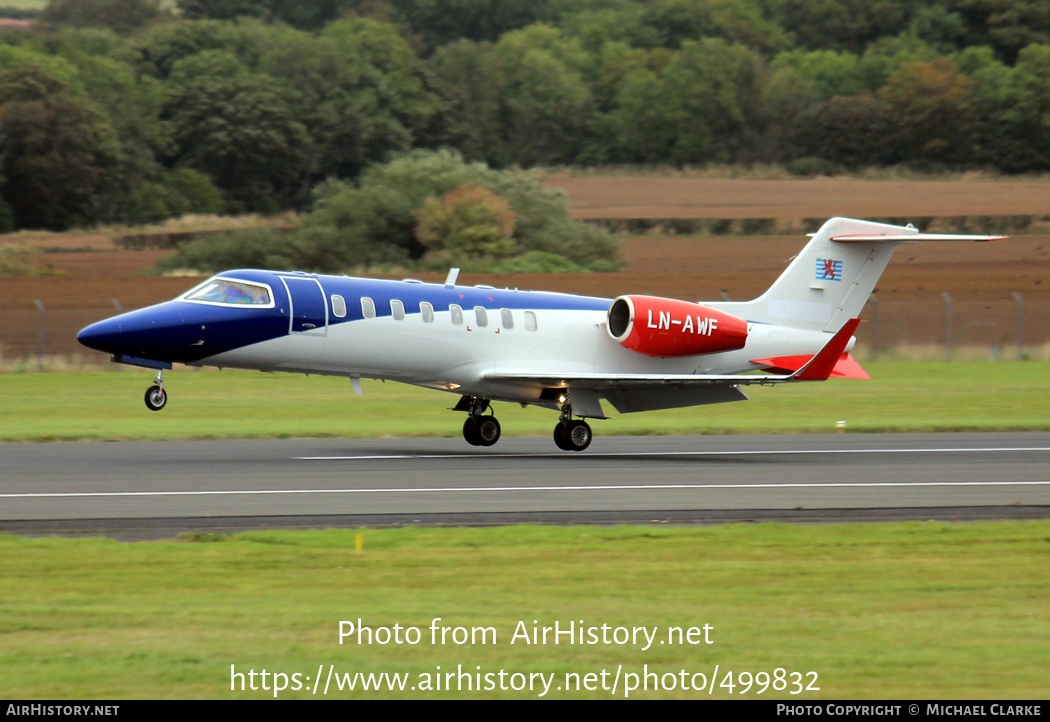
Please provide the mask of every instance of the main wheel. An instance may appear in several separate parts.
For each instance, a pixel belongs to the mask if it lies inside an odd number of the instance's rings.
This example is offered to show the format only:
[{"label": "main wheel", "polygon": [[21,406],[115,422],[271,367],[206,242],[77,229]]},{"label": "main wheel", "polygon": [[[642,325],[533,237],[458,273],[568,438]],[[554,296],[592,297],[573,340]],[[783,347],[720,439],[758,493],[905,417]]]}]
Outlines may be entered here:
[{"label": "main wheel", "polygon": [[463,425],[463,435],[465,440],[470,444],[474,446],[478,446],[482,445],[482,440],[479,431],[478,419],[473,416],[468,416]]},{"label": "main wheel", "polygon": [[560,422],[554,428],[553,436],[555,443],[558,447],[560,449],[568,451],[571,450],[567,445],[566,438],[566,433],[568,425],[569,424]]},{"label": "main wheel", "polygon": [[592,432],[588,424],[582,420],[573,420],[568,423],[563,437],[565,444],[564,448],[573,451],[582,451],[588,447],[592,439]]},{"label": "main wheel", "polygon": [[166,392],[159,386],[154,385],[147,390],[144,397],[145,404],[147,408],[153,411],[159,411],[165,407],[167,400]]},{"label": "main wheel", "polygon": [[501,433],[501,427],[497,419],[493,416],[485,416],[477,419],[476,427],[476,434],[481,446],[492,446],[499,440]]}]

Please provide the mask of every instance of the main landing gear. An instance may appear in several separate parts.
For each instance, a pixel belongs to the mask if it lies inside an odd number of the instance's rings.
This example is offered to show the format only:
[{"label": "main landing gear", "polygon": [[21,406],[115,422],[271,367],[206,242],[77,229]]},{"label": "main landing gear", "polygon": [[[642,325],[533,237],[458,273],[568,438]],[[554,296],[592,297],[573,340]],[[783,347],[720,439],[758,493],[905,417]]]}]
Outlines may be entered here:
[{"label": "main landing gear", "polygon": [[157,375],[152,386],[146,391],[144,399],[146,407],[152,411],[159,411],[163,409],[167,402],[167,395],[163,387],[163,370],[158,370]]},{"label": "main landing gear", "polygon": [[468,403],[468,415],[463,427],[463,436],[468,443],[475,446],[492,446],[498,441],[501,435],[501,427],[494,415],[482,415],[490,406],[490,401],[471,396]]},{"label": "main landing gear", "polygon": [[567,404],[562,407],[560,420],[554,429],[553,436],[555,443],[561,450],[581,452],[588,447],[592,439],[592,432],[590,426],[582,419],[572,419],[571,407]]},{"label": "main landing gear", "polygon": [[[468,414],[463,426],[463,437],[470,444],[476,446],[493,446],[501,437],[501,424],[491,413],[489,400],[477,397],[463,396],[454,410],[464,411]],[[561,409],[561,417],[554,429],[553,437],[556,444],[561,450],[578,452],[587,449],[593,437],[590,426],[582,419],[573,419],[570,404],[564,404]]]}]

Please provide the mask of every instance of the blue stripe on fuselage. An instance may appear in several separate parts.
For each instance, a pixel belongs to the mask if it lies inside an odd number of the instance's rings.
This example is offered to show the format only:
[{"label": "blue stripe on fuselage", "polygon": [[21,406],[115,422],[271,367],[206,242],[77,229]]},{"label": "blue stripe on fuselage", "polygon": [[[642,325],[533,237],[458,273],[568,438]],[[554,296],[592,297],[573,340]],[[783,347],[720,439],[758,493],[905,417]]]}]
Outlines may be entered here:
[{"label": "blue stripe on fuselage", "polygon": [[[322,286],[328,311],[328,324],[333,325],[362,320],[361,297],[373,299],[378,317],[392,316],[390,301],[395,299],[403,302],[407,316],[420,313],[420,302],[430,302],[436,313],[447,312],[450,304],[455,304],[468,311],[478,306],[491,310],[505,309],[520,310],[607,311],[611,299],[556,293],[456,286],[451,288],[438,284],[246,269],[216,274],[223,278],[268,284],[273,291],[273,308],[212,304],[175,300],[126,313],[88,326],[77,335],[86,346],[109,353],[168,362],[192,363],[232,350],[283,337],[289,334],[291,309],[287,292],[280,278],[315,278]],[[334,317],[332,295],[343,296],[347,311],[345,318]]]},{"label": "blue stripe on fuselage", "polygon": [[[241,269],[218,274],[223,277],[267,283],[283,296],[283,287],[278,290],[280,276],[318,279],[323,289],[328,307],[330,325],[363,319],[360,298],[371,298],[375,304],[377,317],[391,316],[390,300],[399,300],[404,304],[406,314],[418,314],[420,302],[430,302],[436,312],[448,311],[449,305],[455,304],[467,310],[480,306],[490,310],[506,309],[515,310],[570,310],[607,311],[612,299],[549,292],[480,288],[469,286],[456,286],[448,289],[443,284],[409,282],[403,281]],[[346,302],[347,314],[343,319],[334,317],[331,299],[332,295],[341,295]]]}]

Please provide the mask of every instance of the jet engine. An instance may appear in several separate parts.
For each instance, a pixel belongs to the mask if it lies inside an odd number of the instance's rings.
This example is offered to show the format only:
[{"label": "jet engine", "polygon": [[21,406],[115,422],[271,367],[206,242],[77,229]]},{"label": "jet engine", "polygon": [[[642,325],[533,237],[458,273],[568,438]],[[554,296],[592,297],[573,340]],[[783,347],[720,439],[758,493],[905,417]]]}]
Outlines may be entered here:
[{"label": "jet engine", "polygon": [[716,353],[744,348],[747,337],[747,322],[741,318],[697,304],[679,300],[647,296],[629,295],[615,298],[608,311],[608,332],[612,338],[626,348],[653,357],[676,357]]}]

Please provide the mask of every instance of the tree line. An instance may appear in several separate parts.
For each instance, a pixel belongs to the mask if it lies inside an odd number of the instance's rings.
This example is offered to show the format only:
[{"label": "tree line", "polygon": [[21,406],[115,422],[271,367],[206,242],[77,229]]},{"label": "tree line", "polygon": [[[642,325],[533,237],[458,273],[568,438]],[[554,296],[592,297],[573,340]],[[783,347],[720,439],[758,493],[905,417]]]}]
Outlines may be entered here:
[{"label": "tree line", "polygon": [[[780,163],[801,174],[904,163],[925,170],[985,168],[1009,173],[1042,172],[1050,168],[1050,10],[1037,0],[406,0],[178,0],[176,9],[158,0],[51,0],[32,31],[5,31],[0,39],[0,228],[60,228],[104,222],[146,222],[191,212],[264,212],[314,209],[325,182],[355,183],[370,167],[413,149],[453,149],[467,162],[483,162],[494,168],[620,164]],[[483,206],[499,228],[500,202],[471,189],[430,207],[429,227],[449,228],[455,205]]]}]

